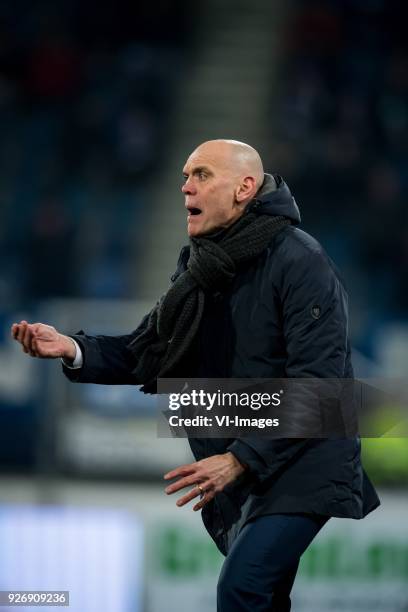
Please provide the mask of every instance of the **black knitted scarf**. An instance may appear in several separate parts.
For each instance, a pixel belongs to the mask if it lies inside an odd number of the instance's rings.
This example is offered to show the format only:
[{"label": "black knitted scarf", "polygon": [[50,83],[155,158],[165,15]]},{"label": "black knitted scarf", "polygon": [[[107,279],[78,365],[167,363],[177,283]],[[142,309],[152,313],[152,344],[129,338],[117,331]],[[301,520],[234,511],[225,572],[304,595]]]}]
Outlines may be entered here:
[{"label": "black knitted scarf", "polygon": [[228,229],[213,235],[190,239],[190,255],[186,270],[179,275],[151,312],[146,327],[128,346],[136,365],[132,371],[138,384],[143,384],[142,391],[149,392],[158,377],[171,377],[171,373],[190,348],[200,326],[207,295],[222,291],[230,285],[242,264],[260,255],[268,246],[273,235],[291,222],[286,217],[257,214],[257,201],[247,208],[246,213]]}]

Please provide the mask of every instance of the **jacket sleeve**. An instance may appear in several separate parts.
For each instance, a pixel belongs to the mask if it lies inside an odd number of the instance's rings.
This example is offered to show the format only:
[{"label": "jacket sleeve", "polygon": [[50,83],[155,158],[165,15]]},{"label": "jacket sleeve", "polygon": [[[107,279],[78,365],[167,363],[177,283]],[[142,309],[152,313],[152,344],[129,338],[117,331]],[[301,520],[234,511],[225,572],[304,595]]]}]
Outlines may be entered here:
[{"label": "jacket sleeve", "polygon": [[142,320],[138,328],[129,334],[116,336],[96,335],[97,336],[86,335],[82,330],[72,336],[80,346],[83,356],[83,366],[78,369],[72,369],[62,366],[64,373],[70,381],[82,383],[93,383],[111,385],[124,385],[139,384],[132,375],[132,358],[127,346],[135,336],[143,330],[147,324],[149,313]]},{"label": "jacket sleeve", "polygon": [[[287,355],[285,371],[286,377],[294,379],[309,378],[340,378],[344,376],[348,342],[347,296],[331,262],[322,250],[302,250],[301,255],[285,263],[279,289],[283,331]],[[288,417],[290,437],[271,440],[253,437],[236,440],[227,448],[256,476],[259,483],[278,473],[288,462],[292,462],[311,442],[309,438],[302,437],[297,433],[305,430],[304,424],[309,428],[318,427],[321,422],[319,400],[310,390],[310,386],[306,384],[303,394],[301,387],[296,382],[294,389],[289,388],[284,404]]]},{"label": "jacket sleeve", "polygon": [[[81,331],[71,337],[75,339],[80,346],[83,356],[83,366],[78,369],[72,369],[62,366],[64,373],[71,382],[92,383],[111,385],[116,384],[130,385],[141,384],[132,374],[133,366],[133,358],[126,346],[146,328],[152,310],[142,320],[139,326],[130,334],[117,336],[108,336],[102,335],[90,336]],[[181,251],[178,260],[176,270],[171,278],[171,282],[175,281],[180,274],[186,269],[189,255],[189,246],[184,246]]]}]

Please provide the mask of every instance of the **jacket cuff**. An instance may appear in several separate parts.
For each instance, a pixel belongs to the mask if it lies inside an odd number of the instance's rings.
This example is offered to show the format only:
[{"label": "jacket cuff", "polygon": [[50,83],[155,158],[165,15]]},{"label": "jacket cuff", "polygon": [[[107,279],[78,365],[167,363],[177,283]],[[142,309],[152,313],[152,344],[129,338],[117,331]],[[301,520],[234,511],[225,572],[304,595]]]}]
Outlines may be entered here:
[{"label": "jacket cuff", "polygon": [[76,351],[74,359],[69,361],[64,358],[60,358],[65,366],[70,369],[79,369],[82,367],[83,363],[83,358],[82,351],[76,340],[71,336],[66,336],[70,338],[74,345]]},{"label": "jacket cuff", "polygon": [[255,475],[260,476],[265,470],[264,462],[260,456],[251,448],[241,440],[236,440],[226,448],[231,452],[238,460],[244,466]]},{"label": "jacket cuff", "polygon": [[82,372],[85,360],[85,352],[83,344],[80,337],[85,335],[84,331],[81,330],[75,334],[69,335],[69,337],[75,341],[78,345],[81,351],[82,355],[82,363],[81,367],[75,367],[69,366],[61,359],[63,372],[71,382],[80,382]]}]

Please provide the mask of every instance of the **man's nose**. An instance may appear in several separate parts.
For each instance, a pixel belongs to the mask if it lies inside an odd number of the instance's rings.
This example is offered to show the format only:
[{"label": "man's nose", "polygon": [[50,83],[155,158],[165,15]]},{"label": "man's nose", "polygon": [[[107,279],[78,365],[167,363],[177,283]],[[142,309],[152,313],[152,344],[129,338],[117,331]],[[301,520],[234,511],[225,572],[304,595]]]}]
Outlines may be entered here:
[{"label": "man's nose", "polygon": [[181,189],[184,194],[189,195],[193,195],[196,193],[196,189],[192,181],[191,182],[189,178],[184,184],[183,184]]}]

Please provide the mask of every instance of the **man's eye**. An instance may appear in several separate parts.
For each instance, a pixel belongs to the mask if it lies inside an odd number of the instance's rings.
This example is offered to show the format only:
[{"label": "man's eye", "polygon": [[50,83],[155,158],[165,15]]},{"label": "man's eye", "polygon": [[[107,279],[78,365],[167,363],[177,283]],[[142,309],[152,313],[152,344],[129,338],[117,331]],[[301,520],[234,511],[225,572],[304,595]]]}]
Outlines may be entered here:
[{"label": "man's eye", "polygon": [[200,172],[199,175],[199,180],[205,180],[206,178],[206,174],[204,172]]},{"label": "man's eye", "polygon": [[188,176],[187,175],[183,175],[182,179],[184,183],[188,180]]}]

